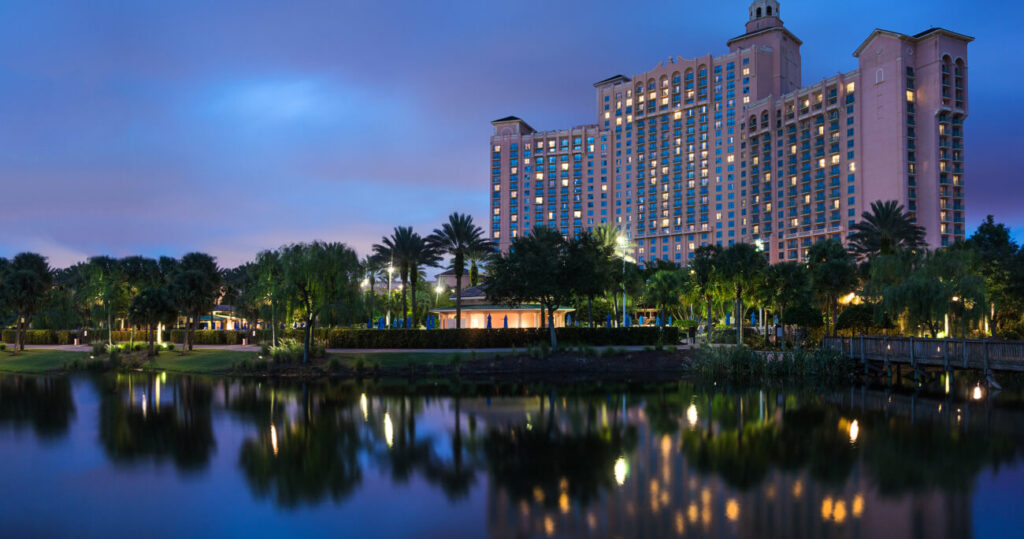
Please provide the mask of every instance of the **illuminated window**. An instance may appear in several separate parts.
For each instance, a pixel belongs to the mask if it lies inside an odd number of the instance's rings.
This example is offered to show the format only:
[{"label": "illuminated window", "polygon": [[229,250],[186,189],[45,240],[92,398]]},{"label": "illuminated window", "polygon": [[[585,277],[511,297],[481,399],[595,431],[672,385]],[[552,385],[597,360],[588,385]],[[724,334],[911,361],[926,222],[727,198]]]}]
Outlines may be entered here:
[{"label": "illuminated window", "polygon": [[915,98],[913,90],[907,90],[906,93],[906,100],[909,102],[914,102]]},{"label": "illuminated window", "polygon": [[853,82],[848,82],[846,86],[846,92],[849,93],[853,93],[855,90],[855,83]]}]

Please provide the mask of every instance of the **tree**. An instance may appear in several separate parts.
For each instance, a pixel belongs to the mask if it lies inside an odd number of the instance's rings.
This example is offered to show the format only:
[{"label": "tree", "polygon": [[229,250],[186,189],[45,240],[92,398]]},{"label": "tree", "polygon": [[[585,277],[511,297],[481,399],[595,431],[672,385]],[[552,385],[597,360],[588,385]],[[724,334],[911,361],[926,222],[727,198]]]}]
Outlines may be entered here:
[{"label": "tree", "polygon": [[52,271],[44,257],[35,253],[25,252],[16,255],[6,267],[0,288],[0,297],[3,303],[16,314],[16,337],[14,354],[24,350],[26,329],[30,318],[36,311],[44,300],[53,282]]},{"label": "tree", "polygon": [[717,266],[722,249],[719,245],[707,245],[698,248],[693,259],[689,265],[691,276],[691,281],[699,296],[706,304],[706,342],[710,342],[710,337],[712,330],[712,307],[718,276],[718,270]]},{"label": "tree", "polygon": [[1003,224],[995,222],[992,215],[988,215],[979,227],[966,241],[965,246],[975,254],[974,265],[976,269],[985,279],[988,298],[992,305],[995,325],[1000,328],[1015,318],[1019,320],[1021,311],[1024,311],[1024,295],[1014,293],[1014,276],[1022,273],[1016,258],[1019,248],[1016,242],[1012,239],[1009,228]]},{"label": "tree", "polygon": [[871,202],[871,212],[863,212],[861,220],[853,225],[849,237],[850,251],[859,256],[869,257],[880,254],[890,254],[899,249],[915,249],[923,246],[925,231],[922,226],[915,224],[913,217],[896,200]]},{"label": "tree", "polygon": [[[767,303],[777,309],[780,321],[785,320],[787,310],[795,305],[807,303],[810,295],[810,278],[806,266],[797,262],[781,262],[767,267],[764,273],[762,284]],[[783,321],[783,332],[782,347],[785,348],[786,337],[785,326]]]},{"label": "tree", "polygon": [[807,254],[807,265],[810,273],[812,290],[815,296],[819,298],[823,309],[830,313],[828,319],[834,336],[836,333],[835,322],[838,317],[838,306],[839,298],[853,291],[857,285],[857,269],[853,259],[838,240],[822,240],[812,245]]},{"label": "tree", "polygon": [[277,311],[278,303],[284,299],[282,278],[283,272],[280,257],[280,252],[267,250],[258,253],[253,268],[255,274],[254,295],[258,298],[258,302],[269,307],[270,311],[269,315],[272,341],[273,346],[278,346],[277,329]]},{"label": "tree", "polygon": [[448,222],[436,229],[428,238],[428,242],[436,249],[451,256],[451,268],[455,274],[456,280],[456,329],[461,328],[462,288],[462,279],[466,271],[466,258],[473,258],[475,268],[475,259],[477,253],[489,251],[491,246],[484,238],[484,233],[482,229],[474,224],[472,217],[466,214],[453,213],[449,217]]},{"label": "tree", "polygon": [[304,341],[303,364],[308,363],[312,328],[317,319],[327,307],[354,301],[358,296],[358,290],[360,270],[358,258],[353,250],[341,243],[327,243],[315,241],[311,243],[298,243],[280,248],[280,259],[283,270],[283,283],[289,296],[293,298],[304,323]]},{"label": "tree", "polygon": [[969,321],[980,319],[984,312],[985,298],[985,279],[973,270],[973,255],[970,251],[955,249],[941,249],[926,253],[920,265],[902,282],[886,290],[885,298],[889,305],[905,313],[910,324],[916,327],[924,326],[933,337],[937,337],[940,322],[947,313],[951,313],[960,321],[962,337],[966,338],[966,326]]},{"label": "tree", "polygon": [[567,243],[559,232],[550,228],[541,226],[534,229],[531,233],[517,238],[513,241],[508,253],[497,256],[490,266],[485,282],[487,296],[494,302],[515,305],[530,300],[538,301],[546,312],[552,348],[558,346],[554,326],[554,313],[561,304],[567,302],[571,296],[573,278],[566,263],[567,255]]},{"label": "tree", "polygon": [[184,314],[186,319],[185,338],[183,348],[183,353],[193,349],[194,339],[194,334],[200,314],[211,310],[220,291],[221,275],[214,258],[204,253],[194,252],[184,255],[177,265],[170,289],[172,299],[180,311]]},{"label": "tree", "polygon": [[147,326],[147,337],[148,355],[152,357],[156,354],[154,348],[156,327],[160,324],[171,323],[176,317],[177,311],[169,293],[164,287],[144,289],[132,299],[128,312],[131,323]]},{"label": "tree", "polygon": [[669,306],[678,305],[684,282],[683,276],[680,269],[661,269],[654,273],[647,281],[646,299],[657,308],[662,325],[667,322]]},{"label": "tree", "polygon": [[388,260],[390,264],[397,265],[402,283],[401,293],[402,299],[402,317],[404,326],[408,310],[407,291],[412,275],[414,260],[414,256],[423,242],[422,238],[409,227],[398,226],[394,228],[392,235],[388,237],[383,237],[381,243],[373,245],[373,250],[376,256],[383,260]]},{"label": "tree", "polygon": [[568,245],[567,263],[569,274],[573,276],[573,292],[587,299],[587,307],[588,325],[593,328],[593,298],[603,294],[613,285],[615,272],[614,263],[614,252],[612,248],[602,243],[591,232],[584,232],[571,239]]},{"label": "tree", "polygon": [[729,283],[735,295],[735,316],[737,332],[737,345],[743,345],[742,332],[744,313],[742,295],[748,284],[755,282],[767,266],[767,262],[763,253],[750,243],[736,243],[723,250],[718,256],[718,266],[723,276]]},{"label": "tree", "polygon": [[118,310],[118,304],[124,298],[125,278],[123,269],[117,260],[107,256],[91,257],[82,268],[86,291],[85,295],[87,303],[94,308],[98,307],[101,311],[101,315],[106,319],[106,326],[108,337],[108,345],[112,345],[113,319]]}]

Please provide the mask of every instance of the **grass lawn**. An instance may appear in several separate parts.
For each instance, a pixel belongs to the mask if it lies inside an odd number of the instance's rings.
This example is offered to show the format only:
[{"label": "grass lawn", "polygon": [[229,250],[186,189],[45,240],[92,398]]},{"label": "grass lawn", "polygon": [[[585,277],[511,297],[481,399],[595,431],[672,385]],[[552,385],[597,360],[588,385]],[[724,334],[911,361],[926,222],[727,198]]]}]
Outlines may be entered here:
[{"label": "grass lawn", "polygon": [[234,364],[245,359],[253,359],[257,358],[257,353],[253,352],[207,349],[197,349],[183,356],[179,350],[161,352],[153,361],[146,364],[143,369],[173,372],[182,372],[204,374],[231,370]]},{"label": "grass lawn", "polygon": [[83,352],[37,349],[28,349],[15,355],[9,350],[0,352],[0,372],[8,372],[38,374],[63,370],[64,365],[78,359],[85,363],[89,358],[89,352]]}]

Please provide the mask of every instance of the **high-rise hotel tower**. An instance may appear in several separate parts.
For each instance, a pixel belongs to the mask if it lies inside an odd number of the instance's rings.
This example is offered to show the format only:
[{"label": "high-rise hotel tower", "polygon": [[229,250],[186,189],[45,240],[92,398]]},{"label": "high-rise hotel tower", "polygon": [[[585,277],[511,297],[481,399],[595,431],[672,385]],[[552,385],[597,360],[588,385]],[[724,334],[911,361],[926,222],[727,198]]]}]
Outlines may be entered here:
[{"label": "high-rise hotel tower", "polygon": [[641,264],[660,259],[686,264],[700,245],[754,242],[769,253],[770,261],[801,260],[812,242],[825,238],[843,239],[872,201],[899,200],[924,228],[931,247],[946,245],[964,237],[964,121],[968,114],[967,45],[973,38],[935,27],[911,36],[876,28],[854,52],[859,68],[805,86],[801,78],[800,40],[783,25],[777,0],[754,0],[744,33],[727,41],[729,52],[720,56],[672,57],[648,71],[631,77],[617,75],[595,83],[597,122],[565,129],[539,132],[514,115],[492,122],[490,192],[491,239],[502,249],[535,226],[549,226],[569,236],[608,222],[626,233]]}]

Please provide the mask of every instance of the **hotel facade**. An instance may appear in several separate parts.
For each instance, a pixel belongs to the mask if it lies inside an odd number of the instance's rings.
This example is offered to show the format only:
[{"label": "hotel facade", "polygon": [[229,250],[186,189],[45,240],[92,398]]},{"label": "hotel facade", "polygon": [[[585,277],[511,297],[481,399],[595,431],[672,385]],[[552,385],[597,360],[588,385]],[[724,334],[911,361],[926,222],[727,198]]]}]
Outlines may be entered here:
[{"label": "hotel facade", "polygon": [[800,40],[783,25],[777,0],[755,0],[750,6],[744,33],[729,40],[726,55],[667,59],[649,71],[629,77],[618,74],[596,83],[596,123],[541,132],[513,115],[492,122],[490,191],[491,240],[504,251],[517,236],[546,225],[569,237],[604,223],[618,227],[628,238],[640,265],[659,259],[685,264],[702,245],[753,242],[768,253],[769,261],[802,260],[811,244],[822,239],[845,239],[859,216],[877,200],[898,200],[925,229],[929,246],[944,246],[964,238],[964,121],[968,115],[967,46],[973,38],[935,27],[911,36],[876,28],[853,53],[859,67],[804,86],[801,76]]}]

